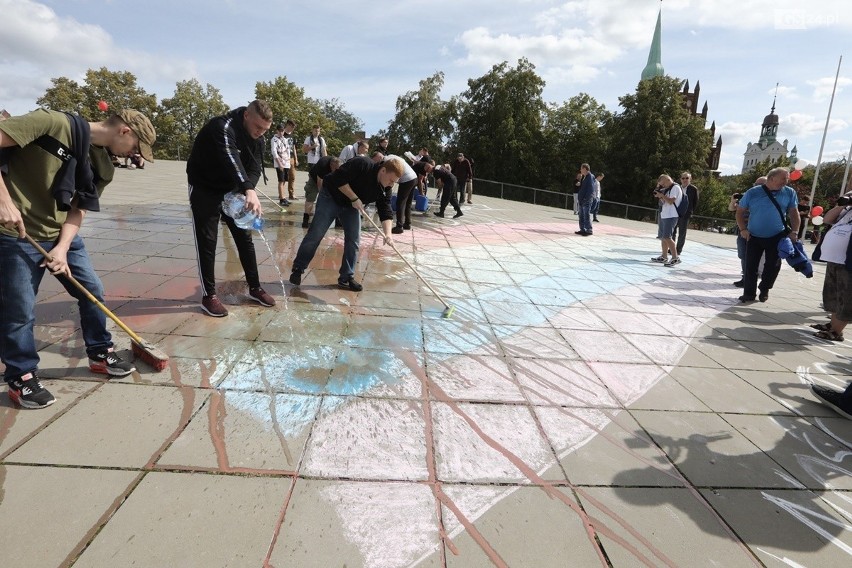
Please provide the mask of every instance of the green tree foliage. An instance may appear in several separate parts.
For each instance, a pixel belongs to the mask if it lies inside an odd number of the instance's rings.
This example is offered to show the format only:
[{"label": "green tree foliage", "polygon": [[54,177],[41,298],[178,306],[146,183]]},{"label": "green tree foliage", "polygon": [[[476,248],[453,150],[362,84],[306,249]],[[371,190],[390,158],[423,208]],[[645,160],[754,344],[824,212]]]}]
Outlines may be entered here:
[{"label": "green tree foliage", "polygon": [[623,111],[614,115],[605,127],[609,142],[606,160],[608,188],[611,198],[633,203],[652,203],[649,193],[659,175],[665,173],[675,177],[683,170],[689,170],[696,178],[707,168],[706,161],[711,142],[709,131],[705,130],[703,120],[699,117],[693,117],[683,104],[681,92],[682,81],[676,78],[663,76],[639,82],[635,92],[618,98]]},{"label": "green tree foliage", "polygon": [[227,113],[229,109],[223,100],[220,91],[208,83],[204,88],[196,79],[177,82],[173,97],[162,100],[159,111],[153,121],[157,134],[156,157],[178,159],[187,159],[195,137],[203,125],[212,118]]},{"label": "green tree foliage", "polygon": [[543,131],[545,143],[541,151],[542,162],[541,167],[542,176],[546,188],[565,191],[573,189],[575,175],[581,163],[589,163],[594,173],[606,171],[604,160],[606,141],[600,127],[611,118],[611,113],[587,93],[580,93],[559,105],[551,104],[547,107]]},{"label": "green tree foliage", "polygon": [[[102,120],[115,111],[127,108],[136,109],[150,117],[154,116],[157,110],[156,96],[149,94],[137,84],[136,76],[126,71],[111,71],[104,67],[97,70],[89,69],[86,73],[84,85],[80,86],[73,80],[63,77],[51,79],[52,85],[37,102],[42,107],[60,111],[75,112],[90,121]],[[109,109],[106,113],[98,110],[98,103],[101,99],[109,104]]]},{"label": "green tree foliage", "polygon": [[[283,76],[279,76],[271,82],[256,82],[255,93],[256,98],[267,101],[271,106],[273,113],[273,129],[278,124],[289,119],[293,120],[297,126],[293,135],[297,150],[301,156],[302,141],[308,136],[313,125],[318,124],[321,128],[327,143],[329,156],[340,151],[343,146],[341,141],[330,138],[327,133],[335,130],[335,123],[323,113],[323,110],[318,102],[305,96],[304,90],[288,80]],[[306,159],[300,158],[300,167],[305,168],[307,164]]]},{"label": "green tree foliage", "polygon": [[507,62],[496,65],[482,77],[468,80],[468,89],[461,95],[458,105],[458,127],[457,146],[476,160],[477,177],[524,185],[541,187],[542,183],[540,172],[541,154],[545,149],[546,143],[542,128],[546,106],[541,95],[546,82],[535,73],[535,66],[525,58],[520,58],[516,67],[510,67]]},{"label": "green tree foliage", "polygon": [[426,147],[437,161],[447,158],[443,149],[452,130],[453,114],[453,105],[439,97],[444,84],[444,73],[438,72],[419,82],[419,88],[414,91],[409,91],[397,98],[395,116],[390,122],[387,130],[381,133],[388,137],[390,147],[400,154],[407,150],[417,151],[421,147]]},{"label": "green tree foliage", "polygon": [[66,77],[59,77],[51,79],[52,86],[47,89],[44,95],[37,100],[37,104],[43,108],[65,112],[69,112],[82,115],[86,105],[85,94],[82,90],[77,82]]},{"label": "green tree foliage", "polygon": [[321,99],[315,101],[321,110],[323,115],[334,123],[334,128],[328,134],[328,136],[349,142],[356,133],[364,131],[364,124],[362,120],[347,110],[344,104],[337,98],[330,99]]}]

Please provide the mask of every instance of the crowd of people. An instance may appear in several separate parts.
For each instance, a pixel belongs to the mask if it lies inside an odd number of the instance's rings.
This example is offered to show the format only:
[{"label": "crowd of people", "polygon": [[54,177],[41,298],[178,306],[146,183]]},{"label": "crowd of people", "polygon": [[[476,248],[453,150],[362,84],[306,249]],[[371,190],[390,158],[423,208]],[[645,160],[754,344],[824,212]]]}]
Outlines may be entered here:
[{"label": "crowd of people", "polygon": [[[121,110],[102,122],[90,122],[60,112],[40,110],[0,122],[0,149],[19,148],[14,154],[0,152],[0,269],[4,283],[0,288],[0,353],[11,400],[25,408],[44,408],[56,400],[39,381],[38,357],[34,335],[36,295],[44,272],[74,277],[101,302],[105,293],[78,232],[87,213],[99,211],[99,196],[113,178],[114,157],[153,162],[154,129],[149,119],[135,110]],[[375,203],[385,244],[393,245],[393,236],[411,228],[411,203],[416,193],[425,194],[428,175],[434,177],[441,202],[435,215],[442,218],[448,205],[455,209],[454,219],[463,216],[462,203],[472,204],[473,161],[460,152],[453,162],[436,166],[427,149],[404,153],[409,162],[392,153],[383,137],[371,156],[367,140],[359,140],[345,147],[339,157],[331,157],[320,127],[315,124],[301,146],[309,166],[302,227],[307,229],[294,260],[289,281],[298,287],[324,236],[336,219],[344,229],[344,247],[336,286],[356,293],[364,289],[354,276],[365,206]],[[252,233],[220,210],[226,192],[244,193],[246,210],[260,217],[263,211],[256,186],[264,170],[265,136],[274,119],[269,104],[259,99],[208,121],[197,134],[186,167],[190,210],[196,247],[202,311],[215,318],[229,315],[216,293],[215,262],[219,224],[223,221],[233,237],[246,280],[249,299],[269,308],[277,301],[261,287]],[[788,187],[789,170],[774,167],[749,190],[730,199],[738,227],[737,248],[742,265],[740,302],[767,301],[780,269],[779,242],[799,239],[800,217],[796,192]],[[822,304],[830,314],[829,321],[814,325],[818,339],[843,342],[843,331],[852,317],[852,302],[848,301],[852,267],[852,206],[846,198],[825,214],[826,231],[817,252],[827,264]],[[690,219],[700,197],[688,171],[681,173],[679,185],[668,175],[660,176],[653,194],[660,204],[658,231],[662,254],[652,259],[669,267],[679,264]],[[65,279],[59,278],[78,303],[83,337],[91,371],[119,377],[134,372],[135,366],[117,354],[102,311]],[[278,125],[269,147],[277,174],[279,205],[287,206],[296,198],[293,185],[298,156],[293,138],[296,122],[289,120]],[[576,201],[581,237],[594,235],[592,222],[598,222],[603,174],[594,175],[584,162],[576,179]],[[852,419],[852,384],[844,393],[814,384],[813,394],[844,416]],[[395,214],[391,208],[392,186],[399,184]],[[50,255],[44,257],[26,238],[40,242]]]}]

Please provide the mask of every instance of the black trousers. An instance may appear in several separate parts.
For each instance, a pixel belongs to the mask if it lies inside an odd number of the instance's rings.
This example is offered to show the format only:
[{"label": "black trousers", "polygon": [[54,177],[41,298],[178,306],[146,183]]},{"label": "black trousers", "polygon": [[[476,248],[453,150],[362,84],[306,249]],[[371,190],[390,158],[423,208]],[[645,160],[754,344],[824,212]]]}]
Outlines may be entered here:
[{"label": "black trousers", "polygon": [[235,243],[246,280],[250,288],[260,287],[260,283],[255,250],[252,238],[251,231],[239,228],[229,216],[222,214],[220,207],[224,196],[220,192],[207,190],[189,185],[189,195],[198,261],[199,276],[204,296],[216,294],[215,275],[215,259],[220,219],[224,219]]},{"label": "black trousers", "polygon": [[440,212],[444,212],[448,204],[452,205],[456,211],[461,210],[456,195],[456,185],[454,184],[445,183],[442,190],[440,208]]},{"label": "black trousers", "polygon": [[401,226],[405,223],[410,225],[411,219],[411,213],[412,203],[414,196],[414,191],[417,181],[417,177],[415,179],[399,184],[397,193],[396,212],[396,225]]},{"label": "black trousers", "polygon": [[673,230],[672,239],[676,241],[676,250],[679,255],[682,251],[685,243],[687,231],[690,220],[690,216],[683,216],[678,219],[678,222]]},{"label": "black trousers", "polygon": [[459,194],[458,199],[460,204],[466,202],[466,188],[467,178],[462,179],[461,177],[457,178],[457,183],[458,187],[457,188]]},{"label": "black trousers", "polygon": [[778,242],[788,234],[785,230],[774,236],[763,238],[751,235],[746,242],[746,254],[743,297],[753,298],[757,295],[758,285],[758,271],[761,255],[766,254],[763,271],[760,280],[759,288],[762,293],[768,292],[773,287],[781,268],[781,260],[778,254]]}]

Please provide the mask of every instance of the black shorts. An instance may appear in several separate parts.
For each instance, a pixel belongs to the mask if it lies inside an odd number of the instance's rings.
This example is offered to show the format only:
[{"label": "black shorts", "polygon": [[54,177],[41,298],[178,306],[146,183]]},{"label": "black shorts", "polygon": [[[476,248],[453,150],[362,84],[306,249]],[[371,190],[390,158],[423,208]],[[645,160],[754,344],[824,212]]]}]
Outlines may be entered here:
[{"label": "black shorts", "polygon": [[275,168],[276,170],[277,178],[278,182],[284,182],[288,181],[288,169],[282,168]]}]

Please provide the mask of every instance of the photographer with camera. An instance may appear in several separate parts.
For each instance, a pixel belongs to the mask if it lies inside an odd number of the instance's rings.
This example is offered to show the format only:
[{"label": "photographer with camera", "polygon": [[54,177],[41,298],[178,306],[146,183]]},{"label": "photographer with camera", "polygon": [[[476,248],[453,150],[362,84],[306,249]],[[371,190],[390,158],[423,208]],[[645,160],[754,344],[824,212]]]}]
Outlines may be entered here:
[{"label": "photographer with camera", "polygon": [[[652,258],[652,261],[662,263],[667,267],[673,267],[681,262],[677,251],[676,244],[672,236],[673,229],[677,225],[679,217],[677,207],[683,197],[683,192],[680,186],[674,182],[670,176],[663,174],[658,179],[657,187],[653,190],[652,195],[659,200],[661,207],[658,224],[658,238],[661,242],[661,256]],[[667,257],[671,252],[671,260]]]}]

